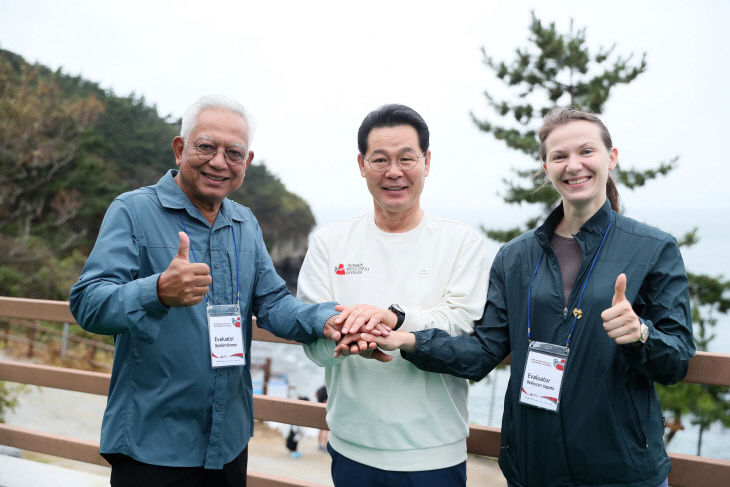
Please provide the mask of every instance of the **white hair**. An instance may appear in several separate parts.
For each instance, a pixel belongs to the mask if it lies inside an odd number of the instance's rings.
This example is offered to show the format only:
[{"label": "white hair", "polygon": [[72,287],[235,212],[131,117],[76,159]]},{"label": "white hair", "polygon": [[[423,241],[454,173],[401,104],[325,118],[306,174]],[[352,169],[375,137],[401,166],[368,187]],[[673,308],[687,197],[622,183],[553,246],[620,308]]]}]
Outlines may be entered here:
[{"label": "white hair", "polygon": [[207,109],[222,109],[240,116],[246,120],[248,128],[249,145],[253,137],[254,129],[254,123],[250,115],[242,105],[233,99],[222,95],[207,95],[200,98],[187,109],[183,116],[181,126],[180,136],[186,140],[197,124],[198,118],[201,112]]}]

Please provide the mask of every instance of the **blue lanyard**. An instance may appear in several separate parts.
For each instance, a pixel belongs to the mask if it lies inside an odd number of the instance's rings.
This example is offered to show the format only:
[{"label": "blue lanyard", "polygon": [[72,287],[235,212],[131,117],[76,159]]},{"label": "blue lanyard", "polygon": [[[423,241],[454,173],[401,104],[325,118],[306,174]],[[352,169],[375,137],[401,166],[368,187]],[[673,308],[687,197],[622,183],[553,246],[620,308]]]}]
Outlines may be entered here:
[{"label": "blue lanyard", "polygon": [[[233,227],[233,223],[229,221],[231,229],[235,251],[236,263],[236,304],[240,306],[240,290],[239,267],[239,249],[236,242],[235,232]],[[184,230],[188,237],[190,241],[190,250],[192,251],[195,262],[199,262],[196,253],[192,244],[192,239],[191,239],[186,227],[183,216],[184,215],[180,214],[180,219]],[[208,295],[206,294],[205,298],[206,306],[209,304]],[[211,275],[212,273],[212,264],[211,266]],[[211,261],[212,259],[212,252],[211,254]]]},{"label": "blue lanyard", "polygon": [[[573,332],[578,319],[582,318],[582,311],[581,306],[584,293],[587,283],[598,257],[604,243],[613,219],[613,213],[611,211],[608,224],[605,230],[600,244],[597,250],[590,267],[588,273],[585,277],[579,298],[578,305],[573,311],[574,317],[571,329],[566,341],[566,349],[569,345]],[[531,279],[528,291],[527,308],[528,308],[527,325],[527,332],[528,342],[530,341],[531,335],[531,302],[532,286],[543,256],[545,252],[543,250],[540,255]]]}]

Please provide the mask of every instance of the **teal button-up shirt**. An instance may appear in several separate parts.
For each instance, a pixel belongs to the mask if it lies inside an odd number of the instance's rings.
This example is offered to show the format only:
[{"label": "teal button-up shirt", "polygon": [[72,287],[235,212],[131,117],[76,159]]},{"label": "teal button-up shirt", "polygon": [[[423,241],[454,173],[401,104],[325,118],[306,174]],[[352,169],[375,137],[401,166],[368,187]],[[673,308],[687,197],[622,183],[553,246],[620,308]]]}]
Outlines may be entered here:
[{"label": "teal button-up shirt", "polygon": [[[120,195],[111,204],[105,216],[96,243],[79,280],[71,289],[70,304],[72,313],[83,328],[94,333],[115,334],[115,355],[106,411],[103,418],[100,453],[120,453],[149,464],[180,467],[201,466],[217,470],[235,458],[246,446],[253,431],[253,407],[250,371],[251,317],[257,315],[258,325],[281,337],[308,343],[321,336],[324,322],[335,313],[333,303],[304,305],[289,293],[284,282],[276,273],[265,246],[259,225],[249,209],[228,199],[224,200],[212,227],[172,179],[177,172],[173,170],[164,175],[157,184]],[[236,302],[236,271],[240,282],[240,300],[246,359],[246,367],[212,368],[205,301],[191,307],[167,308],[157,298],[157,280],[176,254],[183,220],[198,261],[209,264],[213,281],[208,295],[209,304],[228,304]],[[238,247],[238,267],[232,230]]]}]

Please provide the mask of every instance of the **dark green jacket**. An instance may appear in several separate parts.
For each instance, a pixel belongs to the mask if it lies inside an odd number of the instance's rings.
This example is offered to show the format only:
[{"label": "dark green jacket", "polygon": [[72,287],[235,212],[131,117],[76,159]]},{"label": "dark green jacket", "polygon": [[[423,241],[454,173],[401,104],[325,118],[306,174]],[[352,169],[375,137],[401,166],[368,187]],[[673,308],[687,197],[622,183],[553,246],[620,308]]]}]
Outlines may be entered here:
[{"label": "dark green jacket", "polygon": [[[516,486],[657,486],[670,472],[670,462],[663,444],[664,421],[653,382],[669,384],[682,380],[694,351],[687,277],[678,247],[673,236],[613,212],[608,201],[575,235],[582,251],[582,263],[566,309],[560,267],[548,241],[563,215],[562,204],[550,215],[544,225],[517,238],[502,247],[493,262],[485,313],[472,336],[451,337],[437,329],[417,332],[416,352],[402,355],[421,369],[480,380],[511,352],[512,373],[505,398],[499,463],[507,479]],[[582,317],[574,326],[558,414],[519,404],[520,388],[528,346],[527,331],[527,293],[541,253],[545,252],[534,278],[531,301],[531,339],[565,346],[573,321],[573,315],[583,283],[612,213],[614,219],[586,287],[582,305]],[[600,313],[611,306],[616,278],[622,272],[627,275],[627,297],[637,314],[649,327],[649,340],[641,347],[616,345],[603,329]]]}]

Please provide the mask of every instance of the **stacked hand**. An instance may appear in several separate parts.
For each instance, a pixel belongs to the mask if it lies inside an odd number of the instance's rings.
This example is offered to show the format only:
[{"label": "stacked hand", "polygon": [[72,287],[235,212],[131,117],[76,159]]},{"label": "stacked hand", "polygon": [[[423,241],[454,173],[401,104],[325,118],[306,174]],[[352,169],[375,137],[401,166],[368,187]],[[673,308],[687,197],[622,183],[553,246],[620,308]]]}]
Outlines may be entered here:
[{"label": "stacked hand", "polygon": [[[399,349],[409,352],[415,351],[416,338],[413,333],[395,331],[391,329],[397,320],[393,312],[369,305],[361,304],[349,307],[338,305],[335,309],[341,313],[332,317],[328,322],[335,329],[342,330],[335,336],[329,336],[338,343],[335,348],[334,356],[357,354],[384,362],[390,361],[392,357],[382,351]],[[604,328],[611,339],[615,340],[617,344],[626,344],[636,342],[641,337],[641,323],[626,296],[626,275],[622,273],[617,278],[611,307],[601,313]]]},{"label": "stacked hand", "polygon": [[334,330],[339,328],[340,332],[329,332],[332,336],[327,337],[337,341],[334,353],[334,357],[356,354],[383,362],[389,361],[393,358],[378,348],[375,341],[376,337],[387,337],[391,332],[391,327],[396,325],[397,317],[391,311],[365,304],[360,304],[352,306],[337,305],[335,309],[341,313],[332,317],[325,326],[325,336],[327,336],[327,328]]}]

